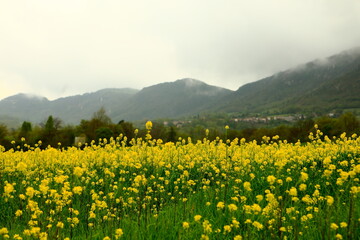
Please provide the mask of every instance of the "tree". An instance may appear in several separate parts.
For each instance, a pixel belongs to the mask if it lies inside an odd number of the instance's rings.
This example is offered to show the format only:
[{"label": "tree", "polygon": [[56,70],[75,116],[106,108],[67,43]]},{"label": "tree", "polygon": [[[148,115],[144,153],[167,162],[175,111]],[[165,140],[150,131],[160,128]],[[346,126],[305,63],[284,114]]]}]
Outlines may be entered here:
[{"label": "tree", "polygon": [[135,137],[134,130],[135,132],[135,128],[132,123],[122,120],[115,126],[115,130],[114,131],[116,135],[118,135],[122,134],[128,138],[130,140]]},{"label": "tree", "polygon": [[4,124],[0,124],[0,145],[5,147],[7,149],[11,147],[11,143],[10,142],[7,138],[8,134],[9,133],[7,128]]},{"label": "tree", "polygon": [[32,126],[31,122],[24,121],[21,126],[20,131],[18,135],[18,139],[25,138],[28,143],[29,143],[30,134],[32,130]]},{"label": "tree", "polygon": [[345,112],[347,113],[342,114],[339,118],[336,125],[338,130],[337,134],[335,135],[339,135],[344,132],[345,132],[349,135],[359,131],[360,127],[360,123],[359,121],[354,114],[350,112]]},{"label": "tree", "polygon": [[70,146],[74,144],[75,138],[75,128],[72,126],[66,126],[62,128],[57,132],[56,140],[61,143],[63,147],[64,146]]},{"label": "tree", "polygon": [[169,129],[167,136],[167,139],[165,139],[169,142],[176,142],[177,140],[177,134],[175,128],[176,127],[171,126]]},{"label": "tree", "polygon": [[56,135],[57,132],[61,122],[60,120],[54,120],[53,116],[51,115],[50,115],[47,120],[42,131],[41,138],[42,143],[43,141],[43,146],[45,146],[45,147],[49,145],[55,146],[57,144]]},{"label": "tree", "polygon": [[55,126],[53,117],[54,116],[50,115],[47,120],[44,127],[45,132],[50,133],[51,133],[55,130]]},{"label": "tree", "polygon": [[109,140],[113,135],[113,131],[110,128],[106,127],[103,127],[96,129],[95,134],[96,132],[96,140],[98,143],[99,139],[105,139]]},{"label": "tree", "polygon": [[151,133],[150,133],[153,139],[165,139],[166,137],[166,130],[163,124],[161,123],[153,122],[152,129],[151,128]]},{"label": "tree", "polygon": [[106,113],[106,111],[104,107],[101,107],[98,111],[93,114],[92,120],[97,120],[104,125],[110,125],[112,123],[110,118]]},{"label": "tree", "polygon": [[31,130],[32,132],[32,126],[31,122],[24,121],[21,127],[21,132],[26,133],[30,132]]},{"label": "tree", "polygon": [[325,117],[320,117],[320,118],[316,120],[316,124],[317,123],[319,128],[323,134],[329,137],[331,137],[335,135],[337,130],[335,129],[337,128],[336,125],[337,119],[334,119],[327,116],[323,116]]},{"label": "tree", "polygon": [[88,142],[92,140],[96,140],[98,139],[98,135],[96,131],[101,128],[108,128],[112,131],[110,128],[112,124],[110,117],[107,115],[104,107],[101,107],[98,111],[94,112],[91,120],[81,120],[80,124],[77,128],[77,134],[85,134]]}]

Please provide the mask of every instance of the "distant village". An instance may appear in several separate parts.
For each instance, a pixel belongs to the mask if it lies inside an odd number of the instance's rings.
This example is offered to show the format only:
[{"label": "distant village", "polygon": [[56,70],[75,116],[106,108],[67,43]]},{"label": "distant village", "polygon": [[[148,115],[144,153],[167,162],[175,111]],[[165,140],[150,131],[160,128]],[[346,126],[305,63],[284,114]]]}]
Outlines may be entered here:
[{"label": "distant village", "polygon": [[[255,117],[233,117],[228,121],[237,123],[241,122],[252,123],[268,123],[274,121],[283,121],[291,123],[301,120],[305,119],[307,117],[301,114],[297,114],[295,115],[283,115],[275,116]],[[184,126],[185,125],[190,124],[193,122],[190,120],[168,120],[163,122],[163,125],[167,127],[168,126],[174,126],[178,128],[180,128]],[[336,117],[336,114],[332,113],[328,113],[327,116],[331,118]]]}]

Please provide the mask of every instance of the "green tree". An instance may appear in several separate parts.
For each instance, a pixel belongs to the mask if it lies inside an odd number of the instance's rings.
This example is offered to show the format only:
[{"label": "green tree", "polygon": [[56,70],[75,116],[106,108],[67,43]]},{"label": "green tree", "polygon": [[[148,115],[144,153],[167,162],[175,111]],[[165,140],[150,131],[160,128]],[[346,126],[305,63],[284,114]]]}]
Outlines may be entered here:
[{"label": "green tree", "polygon": [[54,119],[52,115],[50,115],[44,125],[41,136],[41,141],[43,142],[43,146],[45,147],[49,145],[54,146],[56,146],[58,142],[59,142],[57,138],[56,138],[59,127],[60,129],[61,124],[61,120],[56,118]]},{"label": "green tree", "polygon": [[19,131],[18,138],[20,139],[24,137],[29,143],[30,134],[32,130],[32,126],[31,122],[24,121],[22,124],[22,125],[20,129],[20,133]]},{"label": "green tree", "polygon": [[169,142],[176,142],[177,140],[177,133],[174,126],[171,126],[168,131],[167,135],[167,139],[165,139]]},{"label": "green tree", "polygon": [[316,119],[316,123],[317,123],[319,128],[323,134],[329,137],[331,137],[335,135],[338,130],[335,128],[337,128],[336,124],[338,120],[336,119],[325,116],[323,117],[318,118],[320,119]]},{"label": "green tree", "polygon": [[103,125],[109,125],[113,122],[111,122],[111,118],[106,114],[106,111],[104,107],[101,107],[98,111],[93,114],[92,120],[96,120],[102,124]]},{"label": "green tree", "polygon": [[9,139],[8,140],[8,135],[9,133],[7,128],[4,124],[0,124],[0,145],[4,147],[6,148],[4,149],[8,149],[11,148],[11,143]]},{"label": "green tree", "polygon": [[359,121],[354,114],[350,112],[346,112],[340,116],[336,124],[338,132],[337,130],[336,135],[340,135],[341,133],[345,132],[350,135],[354,133],[355,133],[359,132],[360,128],[360,123]]},{"label": "green tree", "polygon": [[166,130],[165,126],[161,123],[155,122],[153,122],[153,125],[151,131],[151,135],[153,139],[166,139]]},{"label": "green tree", "polygon": [[95,140],[99,139],[96,133],[96,130],[100,128],[107,127],[107,128],[111,127],[111,120],[109,116],[107,115],[104,107],[101,107],[98,111],[94,113],[91,120],[81,120],[80,124],[77,128],[77,133],[78,135],[82,134],[86,134],[87,141]]},{"label": "green tree", "polygon": [[98,128],[95,132],[96,136],[96,142],[99,142],[99,139],[105,139],[109,140],[114,134],[113,132],[110,128],[106,127],[100,127],[102,128]]},{"label": "green tree", "polygon": [[132,123],[122,120],[118,122],[118,124],[113,128],[115,128],[114,132],[117,136],[121,134],[122,134],[128,138],[128,140],[130,140],[135,137],[135,132],[134,134],[135,128]]}]

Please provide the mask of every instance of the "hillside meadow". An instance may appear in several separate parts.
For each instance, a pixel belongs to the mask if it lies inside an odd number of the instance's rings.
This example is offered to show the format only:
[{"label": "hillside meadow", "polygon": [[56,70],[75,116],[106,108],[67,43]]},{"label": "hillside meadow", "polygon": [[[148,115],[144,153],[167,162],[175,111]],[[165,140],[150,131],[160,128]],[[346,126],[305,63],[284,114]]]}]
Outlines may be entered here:
[{"label": "hillside meadow", "polygon": [[146,125],[148,132],[145,138],[128,139],[122,136],[81,147],[64,148],[60,145],[44,149],[40,148],[41,142],[34,146],[27,145],[25,140],[19,145],[8,151],[0,149],[0,239],[210,239],[357,239],[360,235],[360,203],[359,199],[360,153],[360,138],[355,134],[349,137],[344,133],[338,138],[329,139],[318,130],[309,136],[311,141],[306,143],[288,143],[277,136],[269,137],[264,136],[262,142],[237,139],[224,141],[218,138],[213,141],[206,139],[194,142],[190,139],[180,139],[176,142],[165,143],[159,139],[152,139],[151,134],[152,125],[150,121]]}]

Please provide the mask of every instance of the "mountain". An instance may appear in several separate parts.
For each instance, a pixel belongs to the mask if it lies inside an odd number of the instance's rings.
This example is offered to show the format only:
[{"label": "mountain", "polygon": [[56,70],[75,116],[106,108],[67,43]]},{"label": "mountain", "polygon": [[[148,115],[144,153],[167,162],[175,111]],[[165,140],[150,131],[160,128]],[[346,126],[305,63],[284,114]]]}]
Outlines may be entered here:
[{"label": "mountain", "polygon": [[0,125],[3,124],[9,128],[10,129],[17,129],[20,125],[21,127],[22,122],[21,120],[17,118],[4,115],[0,115]]},{"label": "mountain", "polygon": [[33,121],[33,120],[37,121],[41,120],[37,117],[45,115],[46,113],[46,109],[50,102],[47,98],[39,96],[27,94],[20,93],[6,98],[0,101],[0,111],[1,115],[6,116],[11,118],[15,118],[29,121]]},{"label": "mountain", "polygon": [[4,122],[7,118],[11,117],[27,121],[38,123],[46,120],[49,115],[52,115],[61,119],[66,123],[74,124],[78,124],[81,119],[90,119],[93,113],[100,109],[102,106],[106,107],[107,113],[110,113],[115,110],[124,106],[128,98],[138,92],[138,90],[125,88],[126,89],[104,89],[96,92],[56,99],[57,100],[50,101],[46,98],[33,95],[23,94],[18,94],[4,99],[0,101],[0,112],[4,117],[0,117],[0,122]]},{"label": "mountain", "polygon": [[[172,82],[167,82],[144,88],[142,90],[126,89],[105,89],[92,93],[61,98],[51,101],[45,98],[31,95],[21,94],[16,95],[3,99],[0,103],[0,113],[7,116],[15,117],[19,119],[37,123],[46,120],[49,115],[62,119],[65,123],[78,124],[81,119],[91,119],[94,112],[98,111],[101,107],[105,107],[107,113],[115,123],[121,120],[133,121],[138,120],[164,118],[174,118],[197,113],[202,111],[223,97],[233,92],[227,89],[208,85],[198,80],[186,78]],[[2,119],[0,115],[0,123]]]},{"label": "mountain", "polygon": [[294,68],[281,72],[255,82],[247,84],[234,91],[219,87],[209,85],[201,81],[189,78],[182,79],[172,82],[166,82],[144,88],[140,90],[130,89],[104,89],[96,92],[62,98],[51,101],[46,98],[27,94],[19,94],[0,100],[0,122],[21,121],[27,120],[37,123],[44,121],[50,115],[61,118],[65,123],[78,124],[81,119],[90,119],[93,113],[103,107],[114,122],[122,120],[130,121],[150,119],[169,118],[177,118],[204,112],[211,113],[239,113],[245,115],[262,113],[269,115],[273,114],[310,113],[327,113],[334,110],[353,109],[360,109],[360,48],[355,48],[332,56],[328,58],[312,61]]},{"label": "mountain", "polygon": [[117,119],[140,120],[145,119],[168,118],[174,118],[192,114],[197,114],[213,104],[221,98],[228,95],[233,91],[218,87],[212,86],[198,80],[187,78],[171,82],[163,83],[147,87],[143,89],[129,99],[129,103],[126,108],[116,114],[110,114]]},{"label": "mountain", "polygon": [[239,112],[247,114],[256,113],[265,113],[269,114],[290,113],[309,111],[322,112],[337,109],[360,107],[360,48],[355,48],[330,57],[325,59],[317,60],[304,64],[292,69],[275,74],[271,76],[252,83],[246,84],[233,93],[219,101],[217,105],[211,108],[212,111]]},{"label": "mountain", "polygon": [[111,116],[115,112],[125,107],[129,98],[135,94],[140,90],[131,89],[127,88],[119,89],[112,88],[108,89],[103,89],[93,93],[88,93],[81,95],[72,96],[58,99],[51,101],[46,112],[46,116],[52,115],[57,116],[64,120],[65,122],[70,123],[77,124],[82,119],[91,119],[93,113],[100,109],[101,107],[105,107],[107,114]]}]

